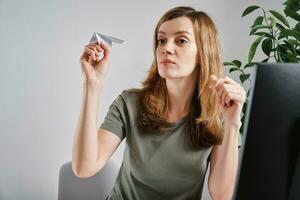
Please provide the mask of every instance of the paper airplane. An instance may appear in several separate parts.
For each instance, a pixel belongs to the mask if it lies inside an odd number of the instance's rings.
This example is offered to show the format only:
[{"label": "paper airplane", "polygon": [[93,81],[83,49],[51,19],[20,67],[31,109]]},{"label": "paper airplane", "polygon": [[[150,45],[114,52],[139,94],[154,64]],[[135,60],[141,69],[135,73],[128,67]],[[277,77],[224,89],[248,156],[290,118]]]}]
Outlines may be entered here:
[{"label": "paper airplane", "polygon": [[96,44],[96,43],[100,44],[101,41],[103,41],[107,43],[108,45],[112,46],[112,42],[119,43],[123,43],[123,40],[110,36],[98,33],[99,32],[94,32],[94,33],[89,43],[90,44]]}]

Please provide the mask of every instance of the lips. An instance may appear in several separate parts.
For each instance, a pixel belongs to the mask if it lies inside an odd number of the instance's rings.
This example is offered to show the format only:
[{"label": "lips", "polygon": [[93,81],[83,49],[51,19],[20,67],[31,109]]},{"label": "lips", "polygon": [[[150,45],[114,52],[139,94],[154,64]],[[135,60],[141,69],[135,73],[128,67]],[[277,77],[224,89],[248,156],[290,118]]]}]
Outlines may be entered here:
[{"label": "lips", "polygon": [[163,63],[170,63],[175,64],[175,62],[169,59],[164,59],[160,62]]}]

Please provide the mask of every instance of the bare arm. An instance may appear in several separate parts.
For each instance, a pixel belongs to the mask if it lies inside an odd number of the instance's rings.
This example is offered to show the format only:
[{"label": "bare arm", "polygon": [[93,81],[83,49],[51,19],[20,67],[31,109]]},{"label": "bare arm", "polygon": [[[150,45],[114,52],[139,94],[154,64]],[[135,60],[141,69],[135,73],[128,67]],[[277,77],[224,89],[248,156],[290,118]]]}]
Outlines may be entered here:
[{"label": "bare arm", "polygon": [[238,149],[239,133],[239,129],[241,125],[240,117],[243,105],[244,101],[245,103],[246,94],[242,86],[228,77],[222,78],[218,78],[211,74],[210,80],[211,82],[209,86],[212,90],[216,92],[217,98],[216,98],[219,108],[223,115],[225,124],[224,137],[221,145],[217,145],[213,148],[211,156],[210,174],[208,180],[208,187],[211,195],[214,200],[225,199],[231,199],[234,191],[235,182],[237,173],[238,165]]},{"label": "bare arm", "polygon": [[84,87],[82,104],[78,122],[74,139],[72,159],[72,168],[75,175],[79,177],[84,178],[92,176],[96,173],[103,168],[107,161],[115,151],[119,145],[121,141],[119,137],[109,131],[102,129],[97,130],[97,116],[99,104],[99,100],[101,89],[90,89],[85,83]]},{"label": "bare arm", "polygon": [[[80,58],[81,67],[84,78],[83,95],[80,113],[74,137],[72,156],[72,169],[76,176],[83,178],[92,176],[102,169],[103,167],[121,142],[120,138],[111,132],[101,129],[97,130],[99,100],[101,95],[103,85],[108,66],[110,55],[110,49],[108,45],[104,43],[99,44],[86,45],[83,53]],[[104,52],[104,57],[101,59],[99,58],[100,52]]]},{"label": "bare arm", "polygon": [[210,172],[208,180],[208,187],[213,200],[231,199],[234,191],[235,182],[237,173],[238,163],[238,149],[239,125],[227,124],[229,125],[225,125],[225,131],[223,141],[221,145],[214,146],[212,151],[210,165]]}]

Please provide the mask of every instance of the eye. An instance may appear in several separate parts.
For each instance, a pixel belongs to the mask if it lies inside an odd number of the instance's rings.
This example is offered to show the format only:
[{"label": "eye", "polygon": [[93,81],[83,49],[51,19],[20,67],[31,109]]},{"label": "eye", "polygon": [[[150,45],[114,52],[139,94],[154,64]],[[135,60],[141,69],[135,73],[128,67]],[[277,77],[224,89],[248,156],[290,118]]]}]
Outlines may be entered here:
[{"label": "eye", "polygon": [[179,39],[178,42],[179,44],[183,44],[188,43],[188,41],[184,39]]},{"label": "eye", "polygon": [[161,45],[166,42],[165,41],[164,39],[158,39],[157,42],[158,45]]}]

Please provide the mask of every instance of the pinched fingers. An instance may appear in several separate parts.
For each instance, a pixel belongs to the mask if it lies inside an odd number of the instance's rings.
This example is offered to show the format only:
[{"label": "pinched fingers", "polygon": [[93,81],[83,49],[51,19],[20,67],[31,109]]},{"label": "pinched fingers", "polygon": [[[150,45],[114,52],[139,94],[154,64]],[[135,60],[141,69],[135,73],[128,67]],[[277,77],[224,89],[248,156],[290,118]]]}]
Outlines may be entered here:
[{"label": "pinched fingers", "polygon": [[103,59],[107,61],[108,59],[109,61],[111,49],[109,45],[104,42],[101,42],[99,46],[102,50],[103,48]]},{"label": "pinched fingers", "polygon": [[238,83],[226,76],[227,77],[221,78],[217,78],[215,75],[211,75],[209,81],[209,86],[212,90],[213,89],[220,86],[222,84],[228,84],[239,85]]},{"label": "pinched fingers", "polygon": [[94,44],[92,45],[87,45],[85,49],[85,51],[89,54],[89,58],[95,61],[98,60],[98,59],[100,55],[103,50],[99,45]]},{"label": "pinched fingers", "polygon": [[229,106],[233,104],[234,103],[244,103],[246,97],[244,89],[238,84],[237,85],[232,83],[222,83],[215,87],[215,88],[218,98],[218,103],[223,106]]}]

